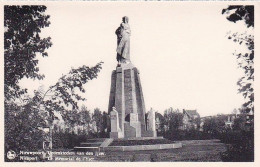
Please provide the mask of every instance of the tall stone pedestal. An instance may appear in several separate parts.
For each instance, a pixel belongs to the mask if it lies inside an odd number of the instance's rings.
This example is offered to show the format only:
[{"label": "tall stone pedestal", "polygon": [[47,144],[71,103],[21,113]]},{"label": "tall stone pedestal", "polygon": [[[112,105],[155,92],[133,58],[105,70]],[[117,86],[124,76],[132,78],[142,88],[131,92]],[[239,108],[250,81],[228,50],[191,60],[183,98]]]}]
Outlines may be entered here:
[{"label": "tall stone pedestal", "polygon": [[148,132],[146,127],[145,116],[145,106],[144,101],[141,84],[139,74],[139,72],[136,67],[132,66],[134,65],[130,63],[128,64],[121,64],[121,66],[116,68],[112,73],[111,82],[111,87],[110,94],[108,112],[112,111],[112,107],[115,107],[115,109],[118,113],[119,127],[120,131],[121,135],[116,135],[111,128],[110,138],[119,138],[142,137],[155,137],[156,134]]}]

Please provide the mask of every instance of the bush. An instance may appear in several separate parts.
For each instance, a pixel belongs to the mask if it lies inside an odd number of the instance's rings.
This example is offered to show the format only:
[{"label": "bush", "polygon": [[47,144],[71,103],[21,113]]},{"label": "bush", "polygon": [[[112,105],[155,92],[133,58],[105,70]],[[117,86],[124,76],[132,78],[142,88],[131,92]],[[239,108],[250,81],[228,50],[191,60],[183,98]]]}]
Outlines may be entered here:
[{"label": "bush", "polygon": [[214,139],[214,135],[213,137],[212,135],[198,130],[192,129],[188,130],[184,130],[172,131],[168,131],[165,133],[164,133],[163,137],[164,137],[170,140],[201,140]]},{"label": "bush", "polygon": [[78,135],[73,133],[63,132],[55,132],[53,135],[53,149],[73,149],[75,146],[79,146],[81,142],[85,142],[87,139],[94,138],[93,135]]},{"label": "bush", "polygon": [[229,145],[227,151],[222,154],[222,160],[228,162],[253,162],[254,160],[254,131],[252,130],[248,131],[240,131],[225,133],[227,134],[223,135],[221,141]]},{"label": "bush", "polygon": [[80,134],[75,134],[73,131],[72,133],[66,132],[54,132],[52,137],[53,139],[53,149],[73,149],[75,146],[79,146],[81,144],[79,143],[85,142],[89,139],[96,138],[106,138],[108,137],[108,133],[105,132],[97,134],[98,133]]}]

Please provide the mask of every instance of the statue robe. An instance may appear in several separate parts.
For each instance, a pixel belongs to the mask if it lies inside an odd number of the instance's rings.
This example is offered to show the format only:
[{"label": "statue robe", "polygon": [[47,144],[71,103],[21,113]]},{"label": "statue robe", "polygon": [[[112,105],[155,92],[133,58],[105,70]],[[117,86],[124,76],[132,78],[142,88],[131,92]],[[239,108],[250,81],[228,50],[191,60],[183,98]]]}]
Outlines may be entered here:
[{"label": "statue robe", "polygon": [[119,61],[130,60],[130,36],[131,32],[129,24],[125,23],[121,23],[120,27],[117,29],[116,33],[118,38],[117,53],[117,60]]}]

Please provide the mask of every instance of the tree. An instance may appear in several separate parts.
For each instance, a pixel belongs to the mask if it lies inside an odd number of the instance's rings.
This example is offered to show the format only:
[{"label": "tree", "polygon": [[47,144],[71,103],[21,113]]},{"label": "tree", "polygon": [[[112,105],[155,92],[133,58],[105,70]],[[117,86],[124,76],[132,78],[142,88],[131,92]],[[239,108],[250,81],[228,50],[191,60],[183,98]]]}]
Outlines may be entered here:
[{"label": "tree", "polygon": [[44,112],[40,112],[39,108],[35,107],[38,102],[36,98],[30,98],[26,104],[22,106],[16,104],[15,102],[5,103],[5,151],[14,150],[14,151],[25,150],[35,150],[41,147],[43,139],[43,131],[38,127],[45,127],[46,123],[44,119],[45,115],[46,116]]},{"label": "tree", "polygon": [[158,127],[156,127],[157,129],[157,135],[159,136],[160,135],[164,135],[165,129],[164,130],[165,121],[163,115],[159,114],[161,113],[155,112],[155,120],[157,121],[158,119],[159,123]]},{"label": "tree", "polygon": [[92,121],[93,121],[96,127],[97,134],[99,135],[100,131],[101,132],[103,125],[102,126],[103,120],[102,114],[99,108],[95,108],[94,111],[94,113],[92,117]]},{"label": "tree", "polygon": [[201,120],[200,117],[195,117],[197,118],[192,118],[192,122],[194,122],[196,126],[196,127],[193,128],[197,130],[200,129]]},{"label": "tree", "polygon": [[[42,91],[41,95],[42,95],[40,99],[39,100],[39,105],[43,106],[45,111],[48,112],[49,116],[49,123],[53,123],[52,122],[55,118],[55,112],[59,112],[65,120],[67,118],[66,114],[68,114],[74,110],[78,110],[79,109],[78,105],[78,101],[82,101],[87,100],[79,94],[79,92],[84,93],[86,92],[84,85],[90,80],[97,78],[98,74],[102,68],[102,63],[104,62],[101,62],[99,63],[93,67],[89,67],[84,65],[76,69],[71,69],[69,73],[65,75],[62,76],[55,85],[50,86],[48,90],[47,91],[43,93]],[[46,95],[49,95],[47,99],[46,100]]]},{"label": "tree", "polygon": [[[37,148],[37,142],[41,142],[42,138],[42,130],[39,128],[46,126],[51,127],[54,119],[57,119],[55,113],[60,113],[64,119],[73,124],[78,124],[78,101],[86,100],[78,93],[85,93],[84,85],[90,80],[97,78],[97,75],[101,69],[102,61],[93,67],[89,67],[84,65],[78,68],[70,70],[68,74],[62,76],[55,85],[50,86],[46,92],[42,89],[35,91],[32,97],[26,93],[26,89],[21,89],[19,86],[19,80],[25,77],[35,79],[43,79],[45,75],[39,74],[37,55],[48,56],[47,52],[45,50],[51,46],[50,37],[46,38],[41,38],[39,35],[42,28],[49,26],[50,22],[48,20],[50,16],[44,14],[46,7],[44,6],[5,6],[4,17],[5,34],[4,35],[5,77],[5,150],[6,152],[10,149],[21,150]],[[16,103],[18,98],[21,102],[21,104]]]},{"label": "tree", "polygon": [[217,138],[220,136],[218,135],[226,131],[225,122],[226,119],[227,121],[227,116],[223,115],[217,115],[219,116],[215,116],[205,119],[204,123],[203,128],[204,133],[207,133],[212,135],[212,137]]},{"label": "tree", "polygon": [[[42,141],[42,131],[38,128],[46,126],[52,127],[53,120],[57,118],[55,113],[60,113],[65,122],[72,128],[80,124],[80,113],[78,109],[78,100],[86,100],[79,95],[77,91],[85,93],[84,85],[90,80],[96,78],[98,73],[101,69],[102,62],[91,68],[83,66],[76,69],[72,69],[67,75],[63,75],[58,81],[55,85],[49,87],[47,91],[40,90],[36,91],[33,97],[27,97],[27,99],[23,99],[24,104],[18,105],[12,102],[5,103],[5,132],[6,150],[9,150],[11,147],[17,150],[33,148],[36,149],[40,141]],[[99,132],[100,130],[100,125],[98,121],[100,119],[96,119],[98,123]],[[97,110],[95,117],[99,118]],[[24,136],[27,136],[28,140],[23,139]],[[23,124],[21,126],[16,122],[20,122]],[[28,141],[31,143],[35,142],[35,144],[29,144]],[[88,119],[85,113],[85,119]],[[101,117],[102,121],[102,115],[100,111]],[[48,94],[49,96],[45,96]]]},{"label": "tree", "polygon": [[238,111],[235,107],[232,112],[232,114],[233,114],[237,115],[238,113]]},{"label": "tree", "polygon": [[81,107],[80,114],[80,125],[82,125],[84,130],[84,134],[86,131],[88,135],[90,131],[90,127],[91,119],[90,112],[84,105]]},{"label": "tree", "polygon": [[21,89],[18,84],[19,80],[25,77],[35,79],[43,79],[44,75],[39,74],[38,60],[35,58],[38,54],[44,57],[49,55],[46,51],[52,45],[50,37],[46,38],[41,38],[40,35],[41,29],[50,25],[49,16],[44,13],[48,7],[44,6],[10,6],[6,5],[4,8],[4,58],[4,65],[5,75],[4,79],[5,95],[5,99],[8,100],[16,98],[25,93],[26,93],[26,89]]},{"label": "tree", "polygon": [[[241,45],[245,46],[247,49],[247,53],[235,53],[238,61],[238,67],[244,70],[244,76],[239,79],[237,83],[239,87],[238,92],[242,94],[246,100],[241,109],[242,113],[248,114],[250,112],[254,113],[254,90],[253,86],[254,78],[254,35],[246,33],[234,33],[228,37],[228,38]],[[248,120],[240,118],[241,119],[236,119],[235,122],[234,128],[238,133],[239,135],[236,140],[234,140],[231,146],[227,151],[224,157],[223,156],[224,161],[254,161],[254,119],[252,118]],[[240,6],[230,6],[227,8],[222,10],[222,14],[227,14],[227,19],[235,23],[238,21],[243,21],[248,28],[254,28],[254,6],[250,5],[251,6],[244,6],[238,5]],[[246,124],[248,125],[247,130],[244,130]]]},{"label": "tree", "polygon": [[35,79],[43,79],[44,75],[39,74],[39,68],[37,67],[38,61],[36,58],[37,55],[48,56],[46,50],[52,45],[50,37],[46,38],[41,38],[40,35],[41,29],[50,25],[49,20],[50,16],[45,14],[46,6],[10,6],[6,5],[4,8],[4,71],[5,69],[4,78],[4,92],[5,98],[4,102],[5,110],[5,152],[11,149],[14,150],[25,150],[27,149],[32,150],[38,148],[43,136],[42,131],[37,127],[45,125],[44,117],[44,113],[40,112],[39,108],[34,106],[38,104],[37,100],[40,95],[36,93],[34,97],[32,98],[26,95],[20,100],[21,104],[16,103],[18,98],[26,94],[26,89],[21,89],[18,81],[25,77]]},{"label": "tree", "polygon": [[102,117],[102,130],[100,131],[105,132],[109,131],[108,130],[108,127],[109,117],[108,113],[107,113],[104,111],[103,110]]},{"label": "tree", "polygon": [[[249,27],[254,27],[254,6],[250,5],[246,6],[238,5],[230,5],[232,6],[228,6],[228,8],[222,10],[222,14],[228,14],[227,19],[228,20],[235,23],[238,21],[244,21],[248,28]],[[233,13],[230,13],[231,12]]]},{"label": "tree", "polygon": [[164,113],[164,122],[165,120],[164,124],[166,127],[166,132],[165,134],[167,138],[172,139],[177,135],[180,128],[182,127],[183,123],[183,114],[179,112],[179,110],[178,109],[174,110],[173,110],[172,106],[171,108],[165,110]]},{"label": "tree", "polygon": [[178,131],[183,124],[183,114],[179,112],[178,108],[177,110],[174,111],[169,113],[170,120],[169,125],[169,130],[172,131]]},{"label": "tree", "polygon": [[[238,92],[242,94],[246,100],[246,101],[243,105],[244,111],[247,113],[251,112],[249,111],[254,111],[254,91],[253,87],[254,75],[254,35],[245,33],[233,33],[233,34],[227,37],[240,45],[244,45],[248,49],[248,53],[234,53],[234,55],[236,55],[238,62],[238,67],[242,69],[243,69],[245,75],[238,80],[237,84],[239,87]],[[236,23],[238,21],[244,21],[247,27],[254,27],[254,6],[243,6],[239,5],[237,6],[230,6],[227,8],[222,10],[222,14],[227,14],[227,19],[232,22]]]},{"label": "tree", "polygon": [[246,115],[244,114],[240,114],[239,117],[238,116],[235,120],[234,118],[234,123],[232,127],[233,130],[236,131],[244,131],[246,129],[245,125],[246,119]]},{"label": "tree", "polygon": [[79,125],[80,119],[79,111],[75,109],[71,110],[70,110],[66,112],[67,113],[63,115],[63,119],[68,126],[70,131],[73,132],[75,127],[77,127]]}]

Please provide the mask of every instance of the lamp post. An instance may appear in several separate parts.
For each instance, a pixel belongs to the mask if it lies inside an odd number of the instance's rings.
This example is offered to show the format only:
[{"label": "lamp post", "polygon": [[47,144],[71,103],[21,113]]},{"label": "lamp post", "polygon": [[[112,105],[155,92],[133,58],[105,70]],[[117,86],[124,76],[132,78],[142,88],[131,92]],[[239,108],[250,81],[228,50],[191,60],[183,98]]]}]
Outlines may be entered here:
[{"label": "lamp post", "polygon": [[46,150],[51,150],[52,148],[52,131],[51,127],[45,127],[43,128],[44,134],[43,149]]},{"label": "lamp post", "polygon": [[52,128],[50,127],[43,127],[44,136],[43,147],[44,152],[43,159],[46,159],[51,160],[52,158],[52,152],[51,154],[52,148]]}]

